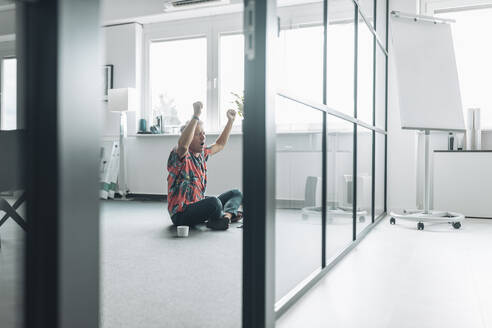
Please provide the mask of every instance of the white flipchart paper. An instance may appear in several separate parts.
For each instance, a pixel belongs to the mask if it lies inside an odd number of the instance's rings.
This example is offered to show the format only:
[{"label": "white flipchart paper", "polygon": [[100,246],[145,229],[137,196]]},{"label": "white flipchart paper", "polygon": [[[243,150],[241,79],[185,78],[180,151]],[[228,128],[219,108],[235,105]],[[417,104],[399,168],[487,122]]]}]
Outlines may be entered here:
[{"label": "white flipchart paper", "polygon": [[428,22],[393,17],[391,23],[393,53],[398,83],[401,124],[403,129],[455,130],[465,130],[458,76],[451,29],[450,24],[436,24]]}]

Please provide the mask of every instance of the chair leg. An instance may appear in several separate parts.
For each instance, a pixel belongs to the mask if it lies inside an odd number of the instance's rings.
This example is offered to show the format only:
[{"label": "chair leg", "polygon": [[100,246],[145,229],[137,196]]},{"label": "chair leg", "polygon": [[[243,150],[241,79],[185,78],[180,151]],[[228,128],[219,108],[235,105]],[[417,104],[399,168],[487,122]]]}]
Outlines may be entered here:
[{"label": "chair leg", "polygon": [[[0,199],[0,210],[2,210],[3,208],[12,207],[16,211],[25,200],[26,196],[24,191],[21,196],[16,200],[12,206],[5,200],[4,199]],[[7,212],[2,218],[0,221],[0,226],[2,226],[8,218],[10,216]]]},{"label": "chair leg", "polygon": [[[27,229],[27,225],[25,220],[16,212],[16,208],[12,206],[6,201],[4,199],[0,199],[0,209],[6,212],[4,216],[0,221],[0,225],[1,227],[10,216],[19,226],[20,226],[25,230]],[[17,205],[17,209],[24,200],[23,194],[15,203],[14,206]]]},{"label": "chair leg", "polygon": [[6,212],[5,214],[0,221],[0,227],[5,223],[9,216],[6,211],[5,209],[10,206],[7,201],[1,198],[0,199],[0,211],[4,211]]},{"label": "chair leg", "polygon": [[20,226],[25,230],[27,230],[27,225],[25,220],[17,213],[13,207],[5,209],[8,215]]},{"label": "chair leg", "polygon": [[12,206],[16,211],[20,205],[25,201],[26,197],[25,192],[23,192],[20,197],[16,200]]}]

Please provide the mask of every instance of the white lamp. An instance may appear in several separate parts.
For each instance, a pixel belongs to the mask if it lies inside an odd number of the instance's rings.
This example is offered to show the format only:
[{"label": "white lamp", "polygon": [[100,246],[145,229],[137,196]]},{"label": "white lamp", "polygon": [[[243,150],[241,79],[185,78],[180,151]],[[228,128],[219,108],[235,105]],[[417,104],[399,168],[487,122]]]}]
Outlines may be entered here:
[{"label": "white lamp", "polygon": [[108,89],[108,110],[112,112],[120,112],[120,134],[119,138],[120,152],[120,171],[118,185],[120,193],[124,199],[125,198],[128,190],[126,183],[126,169],[124,151],[124,136],[126,136],[126,112],[131,111],[135,111],[137,108],[137,101],[136,90],[133,88],[121,88],[117,89]]}]

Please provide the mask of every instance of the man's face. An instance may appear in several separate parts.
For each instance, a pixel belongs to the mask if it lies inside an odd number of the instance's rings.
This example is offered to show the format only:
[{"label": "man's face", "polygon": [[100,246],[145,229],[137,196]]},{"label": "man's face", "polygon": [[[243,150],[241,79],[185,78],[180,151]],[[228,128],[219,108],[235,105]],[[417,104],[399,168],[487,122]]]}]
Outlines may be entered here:
[{"label": "man's face", "polygon": [[206,135],[205,134],[202,124],[198,123],[195,129],[195,133],[193,137],[192,141],[189,147],[189,151],[192,153],[198,153],[202,152],[205,146]]}]

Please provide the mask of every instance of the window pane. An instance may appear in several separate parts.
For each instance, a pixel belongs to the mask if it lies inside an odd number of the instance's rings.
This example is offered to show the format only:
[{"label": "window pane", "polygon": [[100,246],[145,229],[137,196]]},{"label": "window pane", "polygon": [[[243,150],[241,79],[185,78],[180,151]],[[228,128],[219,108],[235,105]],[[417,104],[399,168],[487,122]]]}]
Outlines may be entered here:
[{"label": "window pane", "polygon": [[[332,108],[351,116],[354,116],[354,16],[354,6],[352,2],[348,0],[344,2],[337,2],[331,1],[328,3],[329,9],[329,23],[327,33],[327,105]],[[343,8],[338,7],[343,4]]]},{"label": "window pane", "polygon": [[2,60],[2,77],[1,84],[2,88],[1,93],[1,109],[2,109],[0,118],[1,122],[1,130],[12,130],[16,129],[17,123],[17,73],[16,75],[17,67],[17,60],[14,58],[7,58]]},{"label": "window pane", "polygon": [[373,125],[373,44],[373,35],[367,26],[364,22],[360,22],[358,30],[358,58],[357,93],[357,118]]},{"label": "window pane", "polygon": [[[322,103],[323,97],[322,91],[323,87],[323,29],[320,25],[315,27],[310,27],[286,30],[281,31],[278,43],[276,67],[277,73],[275,77],[279,91],[310,100],[318,103]],[[276,119],[278,131],[289,129],[300,129],[302,124],[309,129],[309,124],[320,123],[318,113],[304,109],[302,115],[299,115],[299,111],[295,108],[296,104],[283,98],[277,98],[276,108],[282,108],[282,115],[277,109]]]},{"label": "window pane", "polygon": [[177,132],[177,128],[191,118],[193,114],[192,104],[196,101],[202,101],[204,108],[201,119],[206,121],[207,112],[206,108],[207,104],[207,46],[205,38],[196,38],[183,40],[152,42],[150,46],[150,60],[149,73],[150,77],[152,120],[161,115],[163,116],[164,132]]},{"label": "window pane", "polygon": [[481,123],[482,129],[487,128],[492,128],[492,97],[490,97],[490,85],[489,80],[492,75],[492,45],[486,38],[485,31],[492,31],[492,8],[487,9],[472,10],[439,14],[436,16],[455,19],[457,23],[452,23],[453,38],[462,98],[465,120],[467,120],[466,112],[468,108],[481,108]]},{"label": "window pane", "polygon": [[352,190],[353,162],[354,150],[353,152],[354,131],[354,127],[353,123],[347,122],[328,114],[327,119],[327,151],[326,155],[327,165],[327,205],[326,246],[326,255],[327,263],[349,244],[352,240],[353,230],[353,197]]},{"label": "window pane", "polygon": [[357,193],[356,201],[357,207],[357,212],[356,216],[357,220],[357,235],[368,225],[372,223],[372,131],[361,126],[357,126],[357,181],[356,185]]},{"label": "window pane", "polygon": [[[279,300],[321,266],[321,192],[322,158],[321,146],[322,138],[322,125],[316,127],[297,129],[288,134],[282,133],[277,134],[276,171],[276,199],[277,205],[276,216],[276,300]],[[297,117],[308,115],[322,122],[322,112],[305,106],[297,105]],[[285,107],[277,107],[277,115],[283,116]],[[292,127],[297,119],[293,117]]]},{"label": "window pane", "polygon": [[[225,35],[220,37],[219,62],[220,107],[220,123],[222,127],[227,123],[226,113],[228,109],[238,109],[234,101],[238,100],[241,102],[236,95],[242,97],[244,93],[244,37],[241,33],[237,35]],[[241,117],[237,117],[233,124],[239,126],[242,122]]]},{"label": "window pane", "polygon": [[378,45],[376,45],[376,81],[375,104],[375,118],[376,126],[382,129],[385,129],[386,115],[386,78],[385,74],[386,60],[386,55]]},{"label": "window pane", "polygon": [[385,135],[376,132],[375,159],[375,218],[382,214],[384,210],[384,191],[385,155]]},{"label": "window pane", "polygon": [[[374,12],[374,0],[359,0],[359,9],[371,25],[371,26],[375,26],[373,24],[374,18],[373,20]],[[359,22],[359,24],[363,23],[362,17],[360,17],[361,19]]]},{"label": "window pane", "polygon": [[384,45],[386,41],[386,14],[387,16],[386,4],[387,0],[377,0],[377,18],[376,31],[378,36],[380,40],[383,44]]}]

